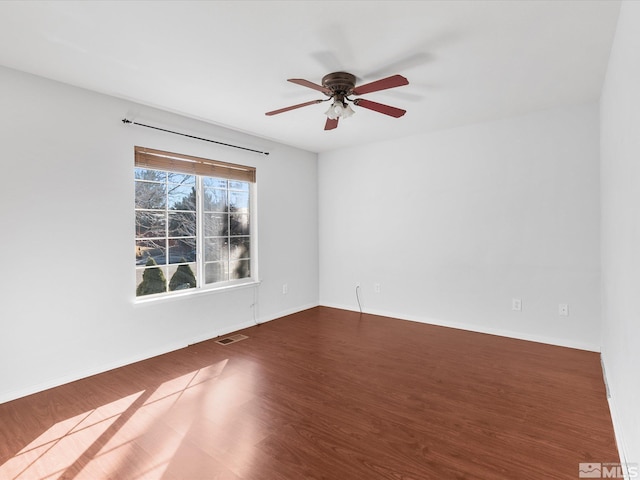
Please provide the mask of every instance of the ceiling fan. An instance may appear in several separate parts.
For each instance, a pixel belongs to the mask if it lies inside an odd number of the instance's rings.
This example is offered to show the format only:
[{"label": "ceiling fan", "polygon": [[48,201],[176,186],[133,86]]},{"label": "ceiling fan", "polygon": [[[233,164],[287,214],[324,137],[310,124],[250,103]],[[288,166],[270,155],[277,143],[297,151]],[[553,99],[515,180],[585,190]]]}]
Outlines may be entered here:
[{"label": "ceiling fan", "polygon": [[355,112],[348,103],[397,118],[403,116],[406,112],[405,110],[360,98],[352,99],[348,97],[352,95],[357,96],[382,90],[403,86],[409,83],[406,78],[398,74],[355,87],[356,77],[350,73],[342,72],[335,72],[324,76],[322,80],[322,86],[304,79],[288,79],[289,82],[295,83],[324,93],[329,98],[314,100],[268,112],[264,115],[270,116],[307,106],[333,100],[332,104],[326,112],[327,118],[324,130],[331,130],[337,128],[339,119],[351,117]]}]

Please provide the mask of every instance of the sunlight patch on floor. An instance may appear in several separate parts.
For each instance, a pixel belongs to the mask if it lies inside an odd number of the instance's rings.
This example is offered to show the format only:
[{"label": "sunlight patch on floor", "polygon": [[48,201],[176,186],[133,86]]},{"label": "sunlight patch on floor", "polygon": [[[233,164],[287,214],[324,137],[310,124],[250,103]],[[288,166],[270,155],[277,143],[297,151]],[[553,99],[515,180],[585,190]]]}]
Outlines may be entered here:
[{"label": "sunlight patch on floor", "polygon": [[[23,448],[13,457],[0,466],[0,478],[15,480],[54,480],[62,477],[72,479],[120,478],[119,473],[126,472],[127,478],[161,479],[184,440],[184,433],[192,429],[198,418],[197,412],[203,403],[214,401],[223,410],[227,402],[233,403],[232,382],[219,382],[218,378],[227,364],[225,360],[164,382],[153,390],[143,390],[59,422],[53,425]],[[171,417],[173,410],[180,425],[177,430],[162,420]]]},{"label": "sunlight patch on floor", "polygon": [[143,392],[141,391],[110,403],[88,412],[83,413],[55,424],[24,448],[16,455],[0,467],[0,478],[21,479],[29,480],[54,478],[76,462],[96,439],[100,437],[110,426]]}]

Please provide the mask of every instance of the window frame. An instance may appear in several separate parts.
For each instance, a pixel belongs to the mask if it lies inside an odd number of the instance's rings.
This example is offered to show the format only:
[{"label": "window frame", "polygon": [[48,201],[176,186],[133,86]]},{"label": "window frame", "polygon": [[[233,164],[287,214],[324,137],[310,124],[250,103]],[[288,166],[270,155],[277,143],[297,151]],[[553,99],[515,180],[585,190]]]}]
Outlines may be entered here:
[{"label": "window frame", "polygon": [[[257,239],[257,201],[256,168],[170,152],[135,146],[134,170],[138,168],[195,176],[196,209],[196,255],[195,262],[196,287],[178,290],[169,290],[168,286],[170,278],[166,278],[167,290],[163,292],[141,295],[134,292],[135,303],[215,292],[258,284]],[[249,214],[249,277],[230,279],[212,283],[206,283],[205,273],[206,269],[205,245],[206,241],[204,224],[205,210],[204,187],[203,177],[217,178],[229,181],[248,182]],[[228,257],[225,262],[229,268],[231,262],[231,236],[230,222],[231,217],[229,197],[231,192],[235,190],[227,183],[225,190],[227,197],[226,209],[227,221]],[[166,276],[172,264],[168,261],[162,265],[157,265]],[[140,266],[134,265],[136,279]],[[134,238],[136,242],[141,239],[135,231]],[[169,231],[165,230],[165,238],[169,240]],[[168,203],[165,207],[165,212],[170,211]],[[135,285],[136,290],[139,284],[137,279]],[[139,212],[137,205],[133,211]]]}]

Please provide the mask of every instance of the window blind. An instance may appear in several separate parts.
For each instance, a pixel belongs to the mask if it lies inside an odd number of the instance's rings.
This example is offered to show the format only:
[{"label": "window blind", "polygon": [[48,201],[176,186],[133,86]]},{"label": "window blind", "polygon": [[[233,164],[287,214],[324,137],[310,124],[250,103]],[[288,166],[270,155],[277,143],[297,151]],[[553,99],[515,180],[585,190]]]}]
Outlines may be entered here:
[{"label": "window blind", "polygon": [[139,167],[171,171],[181,173],[223,178],[230,180],[246,181],[252,183],[256,182],[256,168],[181,154],[168,152],[139,146],[135,146],[135,166]]}]

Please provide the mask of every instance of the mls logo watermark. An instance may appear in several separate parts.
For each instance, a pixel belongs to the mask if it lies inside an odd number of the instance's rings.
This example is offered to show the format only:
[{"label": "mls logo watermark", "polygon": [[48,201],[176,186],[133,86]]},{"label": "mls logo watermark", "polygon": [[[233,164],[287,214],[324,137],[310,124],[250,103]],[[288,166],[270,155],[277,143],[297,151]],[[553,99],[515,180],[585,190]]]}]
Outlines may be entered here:
[{"label": "mls logo watermark", "polygon": [[608,463],[579,463],[579,478],[605,478],[624,479],[639,478],[639,472],[638,465],[634,464]]},{"label": "mls logo watermark", "polygon": [[602,478],[602,467],[601,463],[579,463],[579,478]]}]

